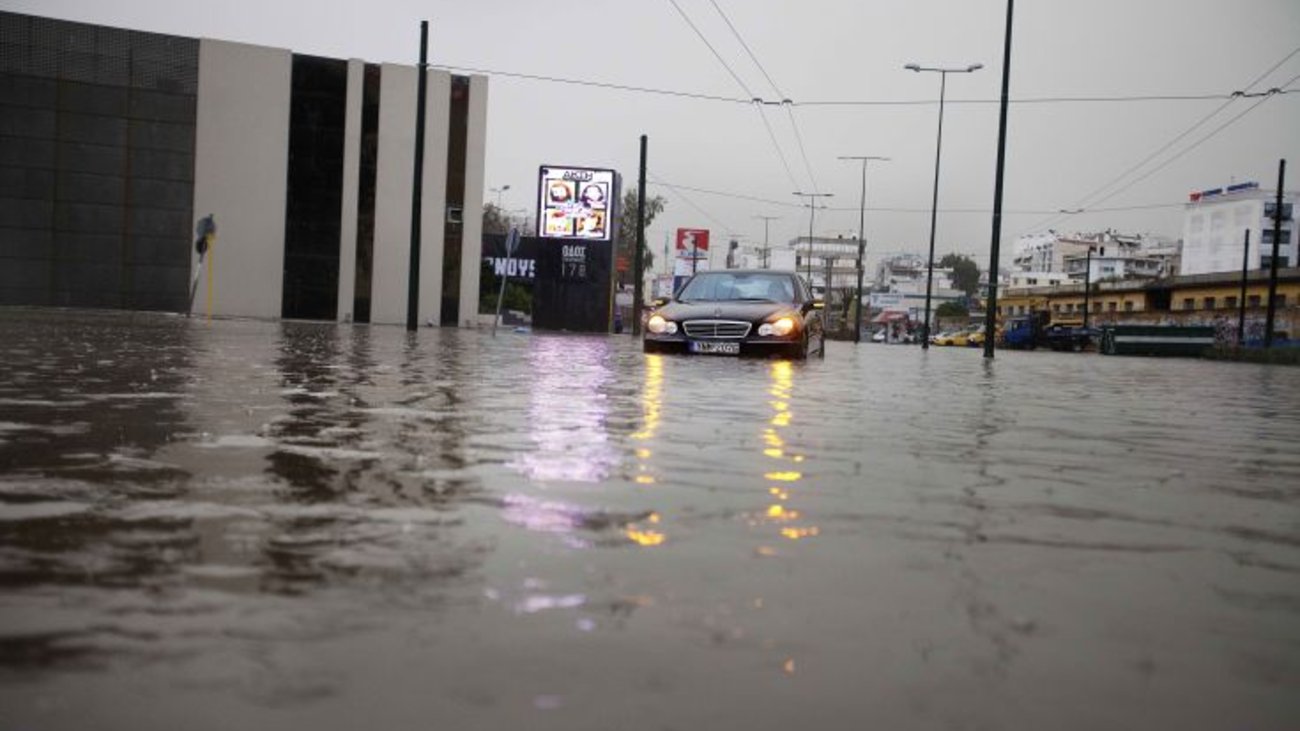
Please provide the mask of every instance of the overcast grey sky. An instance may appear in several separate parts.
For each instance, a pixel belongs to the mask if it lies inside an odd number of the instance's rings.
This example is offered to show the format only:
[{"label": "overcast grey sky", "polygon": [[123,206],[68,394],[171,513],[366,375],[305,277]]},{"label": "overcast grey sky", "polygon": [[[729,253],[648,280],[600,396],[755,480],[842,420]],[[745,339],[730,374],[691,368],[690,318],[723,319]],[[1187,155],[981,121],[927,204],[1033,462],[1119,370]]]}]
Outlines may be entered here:
[{"label": "overcast grey sky", "polygon": [[[675,0],[755,96],[779,98],[714,6],[721,8],[772,80],[797,105],[791,109],[657,95],[492,76],[488,114],[487,186],[510,185],[504,208],[532,207],[535,172],[541,163],[615,167],[635,186],[639,134],[649,134],[651,177],[671,184],[762,199],[768,203],[654,186],[670,203],[648,238],[658,252],[665,232],[686,225],[762,241],[762,215],[775,215],[773,242],[807,232],[808,218],[790,192],[816,188],[836,195],[816,219],[817,235],[853,235],[857,227],[861,168],[837,155],[882,155],[894,160],[869,169],[867,235],[871,252],[923,251],[928,243],[939,76],[905,71],[902,65],[985,65],[981,72],[948,76],[937,250],[966,252],[985,265],[990,240],[1005,2],[1001,0]],[[431,62],[443,65],[595,81],[735,98],[749,96],[680,15],[672,0],[590,0],[584,3],[546,3],[521,0],[374,0],[359,4],[299,0],[2,0],[5,9],[72,20],[289,48],[301,53],[414,64],[418,57],[418,20],[431,23]],[[1274,188],[1279,158],[1289,158],[1293,182],[1300,178],[1300,93],[1227,102],[1221,99],[1013,104],[1010,115],[1003,243],[1054,222],[1057,229],[1143,231],[1179,237],[1187,192],[1250,179]],[[1016,6],[1011,83],[1011,99],[1227,94],[1244,88],[1300,47],[1300,3],[1295,0],[1024,0]],[[1250,89],[1300,88],[1300,53],[1296,53]],[[1132,174],[1087,198],[1203,119],[1203,125]],[[826,101],[930,101],[926,104],[803,106]],[[1093,210],[1053,222],[1053,211],[1086,207]],[[1146,173],[1221,128],[1217,133],[1156,172]]]}]

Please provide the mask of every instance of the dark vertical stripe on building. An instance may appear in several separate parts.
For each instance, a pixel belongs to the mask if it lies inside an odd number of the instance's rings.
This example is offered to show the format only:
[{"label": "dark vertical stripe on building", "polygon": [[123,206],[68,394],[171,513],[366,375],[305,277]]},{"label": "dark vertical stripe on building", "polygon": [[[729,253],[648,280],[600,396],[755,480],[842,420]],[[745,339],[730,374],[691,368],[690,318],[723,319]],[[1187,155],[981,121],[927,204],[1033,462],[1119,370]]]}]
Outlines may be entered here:
[{"label": "dark vertical stripe on building", "polygon": [[347,61],[294,54],[292,63],[288,175],[287,180],[284,279],[282,314],[283,318],[334,319],[338,292],[347,83]]},{"label": "dark vertical stripe on building", "polygon": [[461,76],[451,76],[449,131],[447,158],[446,215],[444,233],[443,281],[441,303],[441,324],[453,326],[459,323],[459,294],[461,277],[463,221],[465,215],[481,215],[481,212],[468,212],[464,210],[465,187],[466,151],[470,89],[470,78]]},{"label": "dark vertical stripe on building", "polygon": [[198,40],[0,12],[0,207],[0,304],[54,305],[182,311],[188,307],[198,58]]},{"label": "dark vertical stripe on building", "polygon": [[370,319],[376,193],[381,66],[377,64],[366,64],[364,68],[358,202],[356,259],[353,314],[355,322],[368,323]]}]

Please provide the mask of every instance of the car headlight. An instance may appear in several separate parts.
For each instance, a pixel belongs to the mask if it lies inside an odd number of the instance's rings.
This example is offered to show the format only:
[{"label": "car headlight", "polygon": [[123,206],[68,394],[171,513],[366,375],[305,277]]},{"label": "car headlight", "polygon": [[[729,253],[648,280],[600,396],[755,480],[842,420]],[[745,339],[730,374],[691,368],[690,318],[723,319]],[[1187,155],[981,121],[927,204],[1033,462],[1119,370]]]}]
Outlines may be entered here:
[{"label": "car headlight", "polygon": [[651,316],[647,322],[647,330],[654,334],[673,334],[677,332],[677,327],[676,323],[668,321],[659,314],[656,314]]},{"label": "car headlight", "polygon": [[788,335],[795,330],[795,321],[793,317],[788,316],[784,316],[770,323],[764,323],[758,328],[758,334],[762,336],[774,335],[780,337]]}]

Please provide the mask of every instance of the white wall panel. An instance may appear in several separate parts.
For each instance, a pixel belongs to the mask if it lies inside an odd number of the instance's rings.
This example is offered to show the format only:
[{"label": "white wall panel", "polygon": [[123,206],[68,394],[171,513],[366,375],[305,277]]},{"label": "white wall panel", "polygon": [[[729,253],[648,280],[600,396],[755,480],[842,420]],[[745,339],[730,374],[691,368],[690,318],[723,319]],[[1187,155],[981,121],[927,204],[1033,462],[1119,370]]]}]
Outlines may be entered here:
[{"label": "white wall panel", "polygon": [[[212,252],[213,315],[280,318],[282,300],[292,57],[287,50],[204,39],[200,41],[195,164],[194,211],[196,218],[214,214],[219,234]],[[201,273],[192,312],[206,313],[208,272]]]},{"label": "white wall panel", "polygon": [[487,76],[471,76],[466,143],[463,227],[459,307],[459,326],[464,327],[476,327],[477,321],[482,253],[482,218],[485,177],[485,162],[488,84]]}]

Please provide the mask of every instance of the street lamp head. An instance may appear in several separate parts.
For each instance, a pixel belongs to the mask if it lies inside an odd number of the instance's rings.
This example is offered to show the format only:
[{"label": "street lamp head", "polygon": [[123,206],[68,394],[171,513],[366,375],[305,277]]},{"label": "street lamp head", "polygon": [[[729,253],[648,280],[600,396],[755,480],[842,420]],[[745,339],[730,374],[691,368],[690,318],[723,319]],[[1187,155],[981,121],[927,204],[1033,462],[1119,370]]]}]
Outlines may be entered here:
[{"label": "street lamp head", "polygon": [[973,63],[966,68],[967,72],[972,72],[983,68],[983,63]]},{"label": "street lamp head", "polygon": [[911,71],[920,72],[921,68],[919,64],[912,63],[904,65],[904,68]]}]

